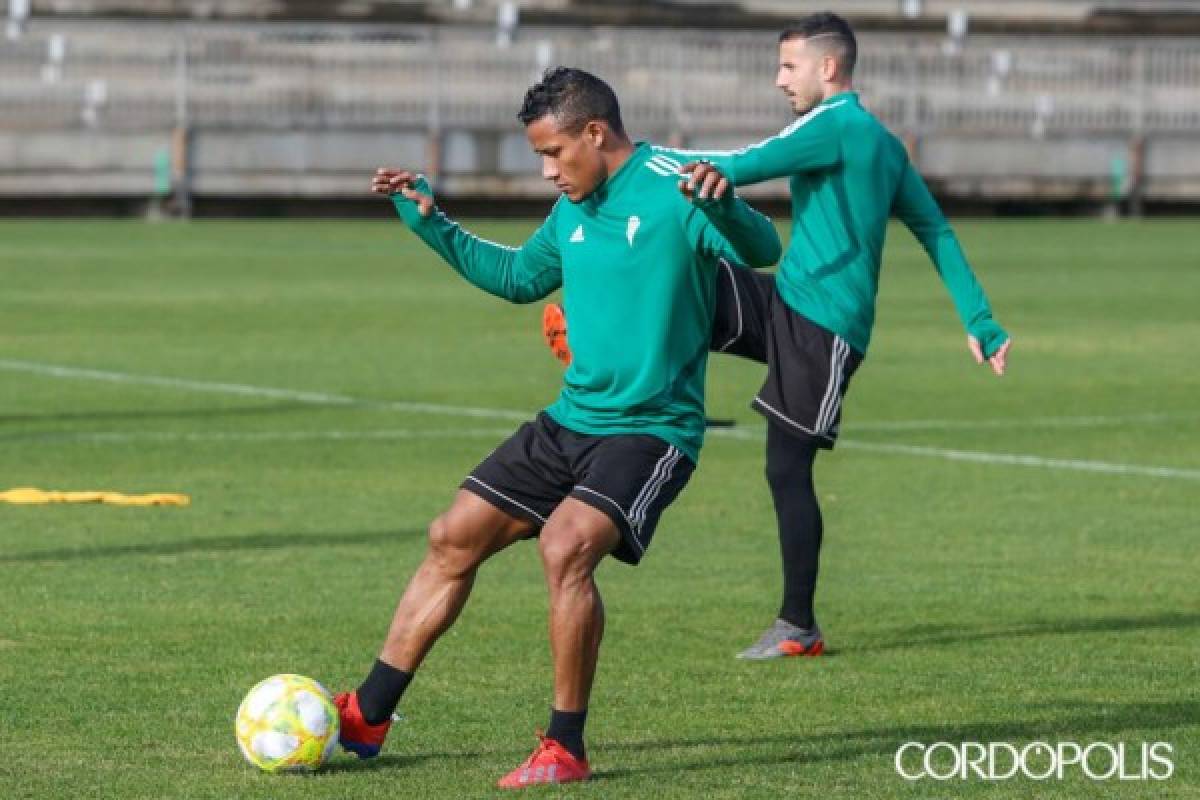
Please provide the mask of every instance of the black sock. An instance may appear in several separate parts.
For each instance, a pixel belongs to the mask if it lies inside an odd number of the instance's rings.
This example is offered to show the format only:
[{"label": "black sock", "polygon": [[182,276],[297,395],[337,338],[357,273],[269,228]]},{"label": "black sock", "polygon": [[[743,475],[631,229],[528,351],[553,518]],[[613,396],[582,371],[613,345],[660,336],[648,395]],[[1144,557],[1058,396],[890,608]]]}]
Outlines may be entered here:
[{"label": "black sock", "polygon": [[357,690],[358,703],[364,719],[368,724],[377,725],[390,719],[401,697],[412,679],[412,673],[406,672],[377,659],[370,673]]},{"label": "black sock", "polygon": [[549,727],[546,736],[557,741],[573,755],[583,761],[586,757],[583,739],[583,732],[587,715],[587,709],[580,711],[562,711],[552,708]]},{"label": "black sock", "polygon": [[812,443],[794,436],[768,423],[767,438],[766,473],[773,497],[777,518],[784,579],[783,598],[779,616],[786,621],[804,628],[811,628],[815,624],[813,606],[819,563],[819,555],[823,534],[823,522],[813,483],[812,470],[818,447]]}]

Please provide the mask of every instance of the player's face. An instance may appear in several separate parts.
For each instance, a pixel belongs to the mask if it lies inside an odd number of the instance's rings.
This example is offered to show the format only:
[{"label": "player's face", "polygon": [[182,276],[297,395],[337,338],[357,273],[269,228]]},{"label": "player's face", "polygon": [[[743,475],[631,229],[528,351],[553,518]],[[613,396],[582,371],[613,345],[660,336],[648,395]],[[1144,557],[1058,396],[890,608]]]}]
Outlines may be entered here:
[{"label": "player's face", "polygon": [[535,121],[526,127],[527,138],[534,152],[542,157],[542,176],[550,181],[573,202],[579,202],[593,191],[605,178],[605,167],[600,148],[603,132],[596,123],[590,123],[579,133],[570,133],[562,130],[552,115],[547,115]]},{"label": "player's face", "polygon": [[799,115],[808,112],[823,100],[822,72],[826,55],[817,47],[810,47],[805,39],[796,38],[781,42],[779,48],[779,67],[775,84],[788,98],[794,112]]}]

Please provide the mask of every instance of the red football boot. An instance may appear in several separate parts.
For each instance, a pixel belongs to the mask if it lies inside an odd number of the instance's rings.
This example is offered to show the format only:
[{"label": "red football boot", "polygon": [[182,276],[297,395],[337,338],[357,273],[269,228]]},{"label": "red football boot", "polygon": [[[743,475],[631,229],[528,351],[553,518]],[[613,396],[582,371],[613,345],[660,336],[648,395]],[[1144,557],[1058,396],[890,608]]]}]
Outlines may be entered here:
[{"label": "red football boot", "polygon": [[500,780],[497,785],[500,788],[522,788],[535,785],[558,784],[588,780],[592,774],[587,761],[577,758],[558,742],[539,733],[539,745],[525,762]]},{"label": "red football boot", "polygon": [[340,723],[339,743],[343,749],[353,753],[362,759],[372,758],[378,755],[391,725],[392,719],[375,725],[367,723],[360,710],[356,692],[347,692],[336,695],[335,704],[339,711]]}]

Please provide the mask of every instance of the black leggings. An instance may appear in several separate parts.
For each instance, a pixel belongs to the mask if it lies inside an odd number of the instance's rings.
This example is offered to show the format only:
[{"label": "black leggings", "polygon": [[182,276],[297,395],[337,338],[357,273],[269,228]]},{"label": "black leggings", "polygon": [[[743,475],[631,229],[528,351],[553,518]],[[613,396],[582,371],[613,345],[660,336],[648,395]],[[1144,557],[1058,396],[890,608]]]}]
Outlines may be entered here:
[{"label": "black leggings", "polygon": [[783,599],[779,617],[798,626],[809,628],[814,625],[813,604],[823,532],[822,517],[813,483],[813,466],[818,448],[814,442],[791,435],[773,424],[767,424],[766,477],[772,493],[777,517],[783,572]]}]

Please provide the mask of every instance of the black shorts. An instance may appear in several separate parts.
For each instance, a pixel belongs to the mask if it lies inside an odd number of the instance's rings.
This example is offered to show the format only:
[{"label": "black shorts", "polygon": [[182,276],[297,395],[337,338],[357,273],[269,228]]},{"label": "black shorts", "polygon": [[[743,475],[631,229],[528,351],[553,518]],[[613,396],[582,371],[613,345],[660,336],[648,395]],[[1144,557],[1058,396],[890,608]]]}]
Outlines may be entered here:
[{"label": "black shorts", "polygon": [[569,496],[604,512],[616,525],[623,539],[613,554],[618,560],[637,565],[648,547],[661,514],[685,486],[695,468],[693,462],[677,448],[656,437],[647,435],[587,435],[568,430],[543,411],[492,452],[460,485],[510,515],[533,524],[536,536],[562,500]]},{"label": "black shorts", "polygon": [[818,447],[833,448],[840,427],[842,402],[851,377],[863,360],[863,355],[852,348],[839,336],[817,325],[789,307],[777,291],[774,275],[734,266],[722,260],[719,267],[717,290],[717,307],[710,350],[743,356],[769,365],[766,379],[751,405],[780,429],[799,437],[812,440]]}]

